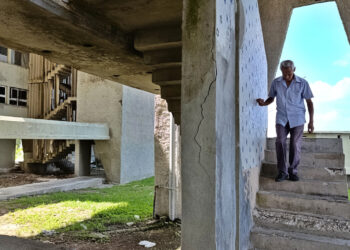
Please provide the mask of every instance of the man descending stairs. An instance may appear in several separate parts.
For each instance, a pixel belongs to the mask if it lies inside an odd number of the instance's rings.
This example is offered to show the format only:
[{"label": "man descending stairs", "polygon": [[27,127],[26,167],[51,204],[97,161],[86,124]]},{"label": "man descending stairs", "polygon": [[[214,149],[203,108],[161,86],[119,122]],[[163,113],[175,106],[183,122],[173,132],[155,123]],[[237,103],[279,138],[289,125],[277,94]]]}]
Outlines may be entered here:
[{"label": "man descending stairs", "polygon": [[350,249],[350,203],[348,199],[348,190],[344,165],[344,157],[341,139],[316,139],[304,138],[302,144],[302,156],[299,168],[300,181],[296,182],[291,181],[275,182],[274,178],[277,173],[275,146],[275,138],[267,140],[267,149],[265,153],[265,160],[262,167],[260,179],[260,190],[257,194],[257,206],[254,212],[254,219],[255,225],[251,233],[252,249],[270,249],[317,250]]}]

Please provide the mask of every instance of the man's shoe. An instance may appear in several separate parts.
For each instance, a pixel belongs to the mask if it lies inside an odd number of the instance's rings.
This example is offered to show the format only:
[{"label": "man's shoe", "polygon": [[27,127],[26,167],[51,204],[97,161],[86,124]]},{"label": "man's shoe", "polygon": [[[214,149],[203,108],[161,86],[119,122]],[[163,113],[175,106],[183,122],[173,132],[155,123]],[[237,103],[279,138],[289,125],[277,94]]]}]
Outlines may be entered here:
[{"label": "man's shoe", "polygon": [[297,174],[289,174],[289,180],[292,181],[299,181],[299,178]]},{"label": "man's shoe", "polygon": [[279,173],[277,177],[275,179],[276,182],[281,182],[285,180],[287,180],[289,175],[281,172],[282,173]]}]

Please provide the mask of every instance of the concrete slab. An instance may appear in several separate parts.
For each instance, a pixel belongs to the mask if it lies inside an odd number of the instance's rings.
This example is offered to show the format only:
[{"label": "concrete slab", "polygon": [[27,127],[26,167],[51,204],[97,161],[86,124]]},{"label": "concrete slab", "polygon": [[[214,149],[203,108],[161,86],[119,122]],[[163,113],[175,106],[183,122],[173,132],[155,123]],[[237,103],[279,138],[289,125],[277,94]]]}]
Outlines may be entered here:
[{"label": "concrete slab", "polygon": [[3,188],[0,189],[0,200],[6,200],[26,196],[38,195],[55,192],[60,192],[73,190],[80,189],[95,187],[100,187],[103,183],[103,179],[94,177],[77,177],[73,178],[59,180],[51,180],[47,182],[28,184],[19,186]]},{"label": "concrete slab", "polygon": [[293,212],[300,213],[305,213],[323,215],[335,216],[350,220],[350,202],[345,198],[333,197],[327,196],[323,196],[309,195],[276,191],[259,191],[257,194],[257,203],[259,208],[276,209]]},{"label": "concrete slab", "polygon": [[297,182],[286,181],[282,182],[275,182],[274,178],[260,177],[260,190],[271,191],[277,190],[282,191],[294,193],[316,195],[321,195],[340,196],[347,197],[348,195],[347,188],[347,184],[344,179],[344,181],[328,181],[308,180],[304,180],[301,175],[301,180]]},{"label": "concrete slab", "polygon": [[[302,146],[301,151],[305,153],[343,153],[342,139],[338,138],[303,138],[302,141]],[[275,150],[275,142],[276,138],[268,138],[266,148],[269,150]],[[289,151],[289,144],[290,140],[288,138],[287,140],[287,148]]]},{"label": "concrete slab", "polygon": [[350,240],[334,238],[313,235],[296,232],[288,232],[277,230],[271,230],[273,229],[255,227],[252,231],[251,239],[257,249],[263,249],[267,250],[272,249],[290,249],[301,250],[305,249],[312,250],[330,250],[328,249],[337,250],[348,250],[350,247]]},{"label": "concrete slab", "polygon": [[108,140],[110,139],[108,126],[105,124],[72,122],[56,121],[39,119],[23,118],[7,116],[0,116],[0,139],[45,139],[68,140]]},{"label": "concrete slab", "polygon": [[295,231],[308,234],[312,234],[316,235],[321,236],[345,239],[350,240],[350,221],[339,217],[330,216],[296,212],[286,211],[274,209],[257,209],[253,211],[254,217],[255,226],[264,227],[271,229],[280,230],[291,232]]},{"label": "concrete slab", "polygon": [[[343,168],[325,167],[322,168],[317,166],[298,166],[298,173],[302,179],[307,180],[333,181],[341,181],[345,182],[346,178],[345,169]],[[278,173],[277,164],[278,163],[272,162],[263,162],[261,171],[261,175],[265,177],[269,177],[272,178],[276,177]]]},{"label": "concrete slab", "polygon": [[[343,153],[311,153],[301,152],[301,157],[300,166],[306,166],[318,168],[338,168],[343,169],[344,167],[345,157]],[[267,162],[271,162],[275,163],[277,162],[276,151],[274,150],[265,150],[265,161]],[[288,151],[287,154],[287,160],[289,156],[289,155]]]},{"label": "concrete slab", "polygon": [[0,235],[0,250],[48,250],[46,249],[56,250],[61,249],[61,250],[66,249],[62,247],[58,247],[53,244],[49,243],[45,243],[37,241],[19,238],[17,237],[8,236]]}]

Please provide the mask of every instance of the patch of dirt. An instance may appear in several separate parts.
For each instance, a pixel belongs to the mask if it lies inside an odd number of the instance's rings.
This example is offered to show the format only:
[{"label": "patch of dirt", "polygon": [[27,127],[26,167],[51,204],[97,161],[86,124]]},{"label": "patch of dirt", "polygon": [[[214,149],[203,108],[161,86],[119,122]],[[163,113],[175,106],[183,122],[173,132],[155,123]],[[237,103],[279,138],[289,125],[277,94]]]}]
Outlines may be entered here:
[{"label": "patch of dirt", "polygon": [[139,242],[144,241],[148,241],[156,243],[156,246],[149,249],[156,250],[176,250],[180,248],[181,240],[180,226],[178,223],[166,222],[161,222],[151,225],[145,225],[148,223],[139,223],[135,226],[129,227],[125,225],[116,225],[113,227],[117,230],[105,232],[92,232],[90,237],[85,236],[80,238],[71,233],[56,234],[49,237],[41,237],[41,241],[54,243],[56,246],[67,249],[82,250],[111,250],[118,249],[122,250],[147,249],[143,246],[139,246]]},{"label": "patch of dirt", "polygon": [[57,176],[53,175],[40,175],[25,173],[3,173],[5,174],[0,174],[0,188],[2,188],[16,186],[27,184],[43,182],[49,181],[50,179],[65,178],[70,178],[74,176],[72,175],[61,175]]}]

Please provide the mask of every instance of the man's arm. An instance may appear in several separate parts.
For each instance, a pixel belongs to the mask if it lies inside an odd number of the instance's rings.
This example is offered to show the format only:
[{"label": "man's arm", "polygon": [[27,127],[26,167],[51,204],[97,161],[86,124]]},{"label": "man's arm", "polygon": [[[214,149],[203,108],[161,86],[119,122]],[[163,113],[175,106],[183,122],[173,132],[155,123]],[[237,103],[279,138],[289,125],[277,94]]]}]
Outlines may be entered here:
[{"label": "man's arm", "polygon": [[273,97],[269,97],[269,98],[264,101],[264,100],[260,98],[256,100],[258,102],[259,106],[266,106],[270,104],[274,101],[274,98]]},{"label": "man's arm", "polygon": [[313,121],[314,111],[313,103],[311,99],[306,99],[309,115],[308,132],[311,133],[313,133],[314,129]]}]

